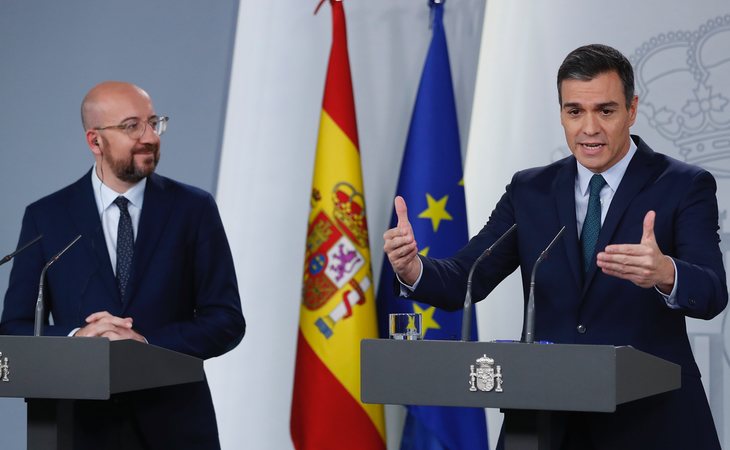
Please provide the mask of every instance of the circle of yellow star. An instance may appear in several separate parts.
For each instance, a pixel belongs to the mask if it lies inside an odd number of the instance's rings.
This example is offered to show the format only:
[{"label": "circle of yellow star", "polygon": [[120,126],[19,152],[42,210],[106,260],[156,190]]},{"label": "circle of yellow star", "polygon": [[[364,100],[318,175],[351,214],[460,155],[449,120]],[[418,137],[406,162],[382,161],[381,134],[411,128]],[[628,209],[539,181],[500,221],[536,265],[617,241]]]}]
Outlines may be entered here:
[{"label": "circle of yellow star", "polygon": [[426,193],[428,208],[418,215],[418,218],[426,218],[431,219],[434,232],[437,232],[439,225],[442,220],[453,220],[452,216],[446,211],[446,204],[448,200],[448,195],[443,196],[440,200],[435,200],[431,195]]},{"label": "circle of yellow star", "polygon": [[436,312],[436,308],[432,306],[424,309],[414,302],[413,307],[414,313],[419,313],[422,315],[421,320],[421,336],[425,339],[426,334],[429,329],[441,329],[440,325],[435,321],[433,317],[435,312]]}]

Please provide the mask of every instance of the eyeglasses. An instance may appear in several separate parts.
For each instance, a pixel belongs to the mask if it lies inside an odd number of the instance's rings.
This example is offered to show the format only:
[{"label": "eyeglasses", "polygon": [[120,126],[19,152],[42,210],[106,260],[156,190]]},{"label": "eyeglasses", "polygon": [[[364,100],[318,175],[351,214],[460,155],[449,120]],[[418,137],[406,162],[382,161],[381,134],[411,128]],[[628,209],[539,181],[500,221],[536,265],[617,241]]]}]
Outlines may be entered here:
[{"label": "eyeglasses", "polygon": [[94,130],[119,129],[129,137],[132,139],[137,140],[141,138],[146,131],[148,124],[152,129],[152,130],[157,136],[161,136],[166,130],[169,117],[165,116],[158,117],[154,116],[146,121],[135,119],[128,120],[121,124],[102,127],[95,127]]}]

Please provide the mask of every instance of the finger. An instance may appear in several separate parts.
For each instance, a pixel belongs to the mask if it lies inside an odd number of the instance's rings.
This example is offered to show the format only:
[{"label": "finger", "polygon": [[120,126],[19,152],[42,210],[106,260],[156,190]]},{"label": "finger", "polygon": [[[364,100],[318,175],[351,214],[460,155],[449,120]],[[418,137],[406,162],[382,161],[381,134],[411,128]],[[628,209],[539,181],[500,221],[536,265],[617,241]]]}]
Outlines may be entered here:
[{"label": "finger", "polygon": [[398,228],[404,228],[410,226],[407,213],[407,207],[404,199],[400,196],[396,196],[394,203],[396,213],[397,217],[397,224]]},{"label": "finger", "polygon": [[417,253],[417,244],[413,243],[401,246],[387,254],[392,263],[398,263],[402,261],[407,261],[413,258]]},{"label": "finger", "polygon": [[389,239],[385,241],[384,246],[384,250],[388,253],[399,249],[404,246],[411,245],[416,243],[414,237],[410,232],[405,234],[396,236]]},{"label": "finger", "polygon": [[643,223],[643,232],[642,236],[641,243],[655,242],[654,228],[656,212],[650,210],[645,216]]},{"label": "finger", "polygon": [[623,274],[633,274],[637,272],[637,268],[631,264],[631,261],[616,261],[604,259],[597,259],[597,266],[604,269]]},{"label": "finger", "polygon": [[125,318],[118,317],[108,314],[95,320],[88,322],[91,324],[95,323],[102,324],[109,324],[118,327],[127,329],[132,328],[133,324],[133,320],[129,317]]},{"label": "finger", "polygon": [[82,328],[77,331],[76,336],[89,337],[95,337],[100,336],[109,331],[113,331],[119,329],[112,324],[98,321],[96,321]]},{"label": "finger", "polygon": [[606,268],[602,268],[602,272],[607,275],[626,280],[631,282],[643,288],[649,288],[655,285],[650,279],[645,277],[634,274],[626,273]]},{"label": "finger", "polygon": [[400,228],[396,227],[397,228],[392,228],[386,231],[383,236],[386,245],[395,245],[399,243],[395,242],[400,238],[404,237],[408,238],[410,233]]},{"label": "finger", "polygon": [[597,265],[606,273],[623,278],[628,279],[637,284],[646,283],[653,279],[654,272],[650,267],[649,269],[642,259],[633,258],[626,263],[617,263],[605,260],[601,260],[597,261]]},{"label": "finger", "polygon": [[100,311],[102,312],[96,312],[88,316],[85,320],[88,323],[90,323],[98,320],[102,318],[111,316],[110,312],[104,311]]},{"label": "finger", "polygon": [[114,316],[110,316],[112,317],[102,319],[101,321],[108,323],[116,327],[127,329],[131,329],[133,325],[132,318],[123,318]]},{"label": "finger", "polygon": [[624,273],[623,272],[604,267],[601,267],[602,272],[607,275],[622,279],[631,281],[632,275]]},{"label": "finger", "polygon": [[645,244],[613,244],[606,247],[602,253],[607,257],[612,256],[619,256],[623,255],[630,256],[644,256],[650,253],[650,251]]},{"label": "finger", "polygon": [[114,341],[123,339],[123,337],[118,333],[114,331],[108,331],[104,333],[100,336],[103,337],[107,338],[111,341]]}]

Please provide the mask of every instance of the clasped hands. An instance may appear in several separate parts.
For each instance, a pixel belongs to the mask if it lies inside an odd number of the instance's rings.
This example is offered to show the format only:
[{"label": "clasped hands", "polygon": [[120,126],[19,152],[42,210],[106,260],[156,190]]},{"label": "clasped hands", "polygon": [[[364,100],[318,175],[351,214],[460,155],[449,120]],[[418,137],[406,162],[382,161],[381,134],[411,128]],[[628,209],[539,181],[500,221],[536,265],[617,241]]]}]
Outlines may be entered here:
[{"label": "clasped hands", "polygon": [[133,339],[146,344],[145,338],[137,332],[133,330],[133,319],[130,317],[123,318],[114,316],[106,311],[92,313],[84,320],[87,324],[76,332],[73,336],[90,337],[105,337],[112,341],[127,339]]}]

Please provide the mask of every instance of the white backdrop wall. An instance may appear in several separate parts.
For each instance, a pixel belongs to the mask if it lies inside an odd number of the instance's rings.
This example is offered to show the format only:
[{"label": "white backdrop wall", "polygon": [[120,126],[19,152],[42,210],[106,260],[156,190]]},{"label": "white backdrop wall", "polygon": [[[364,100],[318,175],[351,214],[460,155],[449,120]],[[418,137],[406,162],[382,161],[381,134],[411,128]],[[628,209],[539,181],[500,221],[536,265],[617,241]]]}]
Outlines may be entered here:
[{"label": "white backdrop wall", "polygon": [[[730,15],[730,3],[726,0],[645,0],[583,1],[565,0],[539,1],[490,0],[487,6],[465,172],[465,181],[470,232],[476,233],[503,192],[513,173],[519,169],[547,164],[569,153],[560,123],[555,77],[558,67],[567,53],[580,45],[598,42],[616,47],[629,57],[636,68],[639,103],[639,115],[632,132],[640,135],[656,150],[700,165],[713,172],[718,182],[718,197],[722,221],[721,228],[722,247],[726,255],[730,249],[730,224],[726,215],[730,205]],[[723,447],[730,448],[730,328],[727,311],[712,321],[687,320],[688,328]],[[521,285],[518,277],[513,275],[480,304],[478,312],[482,340],[519,338],[522,316]],[[690,118],[681,108],[694,100],[699,79],[705,80],[726,103],[712,112]],[[667,126],[657,126],[665,117],[662,110],[681,116],[695,130],[685,129],[683,137],[673,137]],[[488,410],[491,431],[501,422],[500,413]],[[707,96],[701,89],[697,94]]]},{"label": "white backdrop wall", "polygon": [[[326,68],[331,40],[331,13],[326,3],[315,17],[312,13],[317,1],[286,0],[271,2],[241,0],[217,197],[234,255],[248,330],[242,344],[229,354],[206,363],[218,415],[223,449],[290,449],[289,420],[310,188]],[[345,8],[374,270],[377,283],[382,259],[382,235],[388,223],[410,117],[430,35],[427,0],[346,0]],[[445,25],[449,44],[463,144],[467,138],[485,0],[451,0],[446,4]],[[399,429],[397,410],[389,414],[389,448],[398,448]],[[321,420],[337,426],[337,411]]]},{"label": "white backdrop wall", "polygon": [[[311,4],[292,0],[272,3],[242,0],[241,4],[217,196],[235,255],[249,331],[241,346],[229,355],[206,363],[218,410],[223,448],[291,448],[288,427],[308,199],[331,26],[328,6],[313,18]],[[730,41],[719,30],[729,22],[727,0],[678,1],[611,2],[554,0],[540,2],[489,0],[481,43],[481,55],[477,58],[484,5],[480,0],[449,0],[446,21],[463,142],[469,142],[465,173],[470,227],[474,234],[483,224],[514,171],[526,167],[546,164],[568,153],[558,116],[555,74],[565,54],[579,45],[598,41],[614,46],[649,68],[644,77],[687,71],[681,50],[648,63],[642,50],[668,40],[680,48],[675,31],[687,31],[686,39],[711,34],[718,38],[703,47],[709,70],[726,70]],[[350,54],[356,100],[375,273],[379,272],[382,257],[380,236],[386,227],[415,92],[429,38],[425,1],[401,0],[351,1],[346,4]],[[724,446],[728,446],[729,393],[728,380],[728,327],[725,315],[711,322],[688,321],[694,345]],[[477,308],[482,339],[518,338],[521,322],[520,280],[509,279]],[[640,100],[640,117],[634,129],[658,150],[685,159],[693,157],[679,152],[680,145],[652,126]],[[728,209],[726,149],[716,148],[719,157],[706,166],[718,176],[722,212]],[[397,448],[399,424],[394,413],[389,418],[389,448]],[[490,410],[490,428],[493,442],[502,418]],[[476,62],[480,65],[472,115],[471,102]],[[691,95],[691,86],[684,86],[665,95]],[[706,27],[707,21],[716,19],[717,26]],[[723,224],[723,237],[727,237],[728,225]],[[337,424],[335,416],[323,419]],[[730,97],[726,83],[722,94]]]}]

